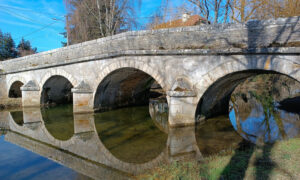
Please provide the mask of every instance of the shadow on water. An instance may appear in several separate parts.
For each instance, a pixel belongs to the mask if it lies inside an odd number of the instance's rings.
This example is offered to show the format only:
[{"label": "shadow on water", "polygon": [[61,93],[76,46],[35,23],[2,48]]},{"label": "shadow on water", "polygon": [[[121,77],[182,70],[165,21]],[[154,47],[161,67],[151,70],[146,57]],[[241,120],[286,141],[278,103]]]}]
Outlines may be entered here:
[{"label": "shadow on water", "polygon": [[300,115],[300,105],[299,107],[300,101],[300,96],[292,98],[288,98],[283,100],[279,103],[281,105],[278,108],[282,110],[285,110],[286,112],[297,113]]}]

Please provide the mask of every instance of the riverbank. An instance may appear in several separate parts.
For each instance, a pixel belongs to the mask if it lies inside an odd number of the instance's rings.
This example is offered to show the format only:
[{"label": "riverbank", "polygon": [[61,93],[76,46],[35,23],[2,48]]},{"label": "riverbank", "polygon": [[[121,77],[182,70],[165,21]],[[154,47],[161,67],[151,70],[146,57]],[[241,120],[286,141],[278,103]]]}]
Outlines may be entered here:
[{"label": "riverbank", "polygon": [[20,98],[9,98],[7,99],[0,99],[0,110],[8,109],[13,108],[18,108],[22,106],[22,99]]},{"label": "riverbank", "polygon": [[296,179],[300,177],[300,138],[293,139],[279,142],[272,144],[255,145],[245,142],[241,142],[235,150],[224,152],[205,158],[203,163],[195,162],[175,162],[169,165],[162,165],[150,171],[136,177],[136,179],[207,179],[211,180],[220,179]]}]

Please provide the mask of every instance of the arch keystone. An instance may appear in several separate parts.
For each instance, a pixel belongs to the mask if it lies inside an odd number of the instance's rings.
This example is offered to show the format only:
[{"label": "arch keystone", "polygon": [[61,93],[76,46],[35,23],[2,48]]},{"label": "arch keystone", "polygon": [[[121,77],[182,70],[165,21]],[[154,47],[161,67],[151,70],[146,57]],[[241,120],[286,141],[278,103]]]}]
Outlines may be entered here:
[{"label": "arch keystone", "polygon": [[189,82],[184,78],[180,77],[181,78],[177,78],[177,79],[173,85],[170,92],[169,90],[167,93],[167,94],[172,97],[195,97],[196,95],[196,94]]}]

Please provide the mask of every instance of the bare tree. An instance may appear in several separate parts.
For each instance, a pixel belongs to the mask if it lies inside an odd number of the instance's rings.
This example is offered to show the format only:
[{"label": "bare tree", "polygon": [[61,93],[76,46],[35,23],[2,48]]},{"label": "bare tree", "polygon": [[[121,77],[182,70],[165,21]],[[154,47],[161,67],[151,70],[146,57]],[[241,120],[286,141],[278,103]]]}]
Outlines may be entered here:
[{"label": "bare tree", "polygon": [[238,22],[245,22],[251,19],[268,19],[273,18],[284,17],[299,16],[300,14],[300,1],[298,0],[233,0],[232,9],[232,20]]},{"label": "bare tree", "polygon": [[228,19],[229,15],[229,13],[231,6],[231,0],[227,0],[225,6],[224,21],[224,23],[226,23]]},{"label": "bare tree", "polygon": [[186,0],[196,6],[199,10],[200,14],[208,20],[212,20],[213,18],[213,23],[227,22],[228,17],[231,6],[231,1],[233,0]]},{"label": "bare tree", "polygon": [[[253,18],[258,19],[268,19],[273,18],[284,17],[299,16],[300,14],[300,1],[298,0],[258,0],[253,3],[260,3],[260,6],[256,8],[256,9],[253,15]],[[254,6],[253,4],[252,7]]]},{"label": "bare tree", "polygon": [[67,18],[66,29],[68,30],[69,34],[70,43],[72,44],[81,42],[106,36],[113,35],[120,32],[132,29],[136,25],[135,12],[135,3],[141,4],[141,0],[136,1],[132,0],[65,0],[65,3],[68,14]]},{"label": "bare tree", "polygon": [[203,16],[208,20],[210,19],[210,13],[211,7],[210,9],[210,4],[209,0],[187,0],[191,3],[198,7],[201,14]]}]

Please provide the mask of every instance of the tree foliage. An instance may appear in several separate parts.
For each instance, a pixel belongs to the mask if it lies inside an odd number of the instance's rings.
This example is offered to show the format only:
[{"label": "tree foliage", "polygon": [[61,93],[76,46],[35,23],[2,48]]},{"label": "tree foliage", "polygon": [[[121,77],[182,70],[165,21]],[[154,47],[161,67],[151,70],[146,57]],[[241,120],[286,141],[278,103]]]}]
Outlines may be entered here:
[{"label": "tree foliage", "polygon": [[27,41],[23,38],[22,38],[17,47],[18,55],[20,57],[22,57],[28,55],[35,54],[37,52],[37,48],[32,48],[30,43],[27,39]]},{"label": "tree foliage", "polygon": [[24,56],[36,53],[37,52],[37,48],[32,48],[30,42],[25,40],[24,41],[24,37],[17,46],[16,48],[15,43],[13,39],[12,38],[10,33],[5,33],[4,35],[0,29],[0,61]]},{"label": "tree foliage", "polygon": [[16,58],[17,56],[17,52],[15,48],[15,44],[14,41],[9,33],[5,33],[4,35],[0,29],[0,61],[2,61],[6,59]]}]

